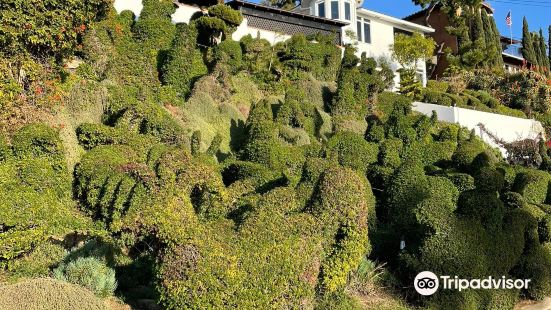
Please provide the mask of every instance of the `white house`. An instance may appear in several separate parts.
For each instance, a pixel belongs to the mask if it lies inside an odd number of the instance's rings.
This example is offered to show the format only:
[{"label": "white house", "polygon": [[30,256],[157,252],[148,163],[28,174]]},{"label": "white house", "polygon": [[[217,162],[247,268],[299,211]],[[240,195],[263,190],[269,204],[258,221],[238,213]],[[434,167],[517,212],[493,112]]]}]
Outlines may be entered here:
[{"label": "white house", "polygon": [[[388,60],[395,71],[401,67],[398,63],[392,60],[390,48],[393,44],[395,34],[399,33],[410,34],[414,32],[425,34],[433,33],[435,29],[362,8],[364,0],[303,0],[301,7],[297,8],[302,13],[314,15],[342,21],[348,24],[342,28],[343,44],[357,43],[358,56],[365,52],[368,57],[372,57],[376,59],[384,59]],[[427,78],[426,69],[426,65],[423,61],[419,63],[417,70],[419,79],[423,80],[423,85],[426,85]],[[349,37],[346,32],[353,32],[357,38]],[[395,81],[397,86],[399,82],[398,73]]]},{"label": "white house", "polygon": [[[259,36],[274,44],[286,40],[296,33],[313,34],[319,33],[330,34],[335,34],[335,44],[342,46],[349,44],[356,44],[358,57],[363,53],[378,60],[385,59],[396,73],[394,88],[398,88],[400,79],[397,71],[401,66],[391,58],[391,47],[394,42],[394,36],[398,33],[410,34],[416,32],[427,34],[434,32],[434,29],[362,8],[363,0],[303,0],[300,6],[291,11],[287,11],[251,2],[239,0],[234,0],[226,3],[240,11],[245,19],[232,35],[233,40],[239,40],[246,35]],[[172,17],[174,23],[188,23],[204,10],[193,4],[186,4],[185,0],[175,1],[179,7]],[[140,0],[115,0],[115,6],[117,10],[130,9],[137,11],[136,6]],[[425,86],[427,81],[426,66],[424,61],[420,61],[417,69],[418,77]],[[125,8],[124,3],[130,7]]]}]

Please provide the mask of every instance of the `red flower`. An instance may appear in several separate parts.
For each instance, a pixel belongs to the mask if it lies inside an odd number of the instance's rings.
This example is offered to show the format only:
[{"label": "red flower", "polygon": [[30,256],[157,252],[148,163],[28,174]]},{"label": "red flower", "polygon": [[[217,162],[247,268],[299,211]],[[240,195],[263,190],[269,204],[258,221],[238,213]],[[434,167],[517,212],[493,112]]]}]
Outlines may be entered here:
[{"label": "red flower", "polygon": [[35,88],[35,95],[40,95],[44,93],[43,89],[41,88],[43,87],[37,86]]}]

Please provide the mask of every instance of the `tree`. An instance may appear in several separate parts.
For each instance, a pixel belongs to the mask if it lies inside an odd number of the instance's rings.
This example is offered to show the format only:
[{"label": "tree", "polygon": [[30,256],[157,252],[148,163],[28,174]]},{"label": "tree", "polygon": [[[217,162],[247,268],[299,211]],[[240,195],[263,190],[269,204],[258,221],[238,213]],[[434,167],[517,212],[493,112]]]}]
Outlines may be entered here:
[{"label": "tree", "polygon": [[395,41],[391,48],[393,58],[403,67],[400,71],[401,77],[401,92],[409,95],[410,96],[415,96],[420,88],[420,81],[417,80],[415,74],[419,61],[426,61],[433,55],[435,47],[434,39],[425,37],[419,33],[414,33],[413,35],[397,34],[395,37]]},{"label": "tree", "polygon": [[486,47],[486,41],[483,21],[482,19],[482,15],[478,9],[474,9],[473,15],[472,18],[471,36],[472,40],[474,43],[476,48],[485,49]]},{"label": "tree", "polygon": [[548,50],[549,48],[548,55],[548,60],[550,64],[551,67],[551,24],[548,29],[549,36],[548,43]]},{"label": "tree", "polygon": [[525,60],[531,64],[536,65],[537,65],[537,60],[536,53],[534,49],[534,47],[532,35],[529,30],[529,26],[526,17],[524,17],[523,20],[523,27],[522,50],[522,54]]},{"label": "tree", "polygon": [[415,69],[420,61],[426,61],[433,56],[435,45],[435,41],[431,38],[425,37],[421,34],[416,32],[412,35],[398,34],[395,37],[394,44],[391,46],[392,56],[403,68]]},{"label": "tree", "polygon": [[493,67],[501,67],[502,62],[501,49],[501,44],[499,38],[499,34],[496,33],[495,28],[496,30],[495,21],[487,14],[486,10],[482,10],[481,14],[485,36],[485,42],[487,53],[487,65]]},{"label": "tree", "polygon": [[262,3],[266,5],[273,6],[284,9],[285,10],[290,10],[296,7],[298,1],[299,2],[301,1],[293,0],[263,0]]},{"label": "tree", "polygon": [[540,64],[543,68],[544,73],[545,72],[549,70],[550,65],[549,59],[547,56],[547,50],[546,52],[547,46],[546,48],[545,41],[543,31],[540,27],[539,35],[538,38],[539,38],[538,42],[540,55],[541,55]]},{"label": "tree", "polygon": [[500,37],[501,39],[501,36],[497,27],[495,20],[493,16],[489,17],[493,33],[494,33],[494,38],[498,53],[497,57],[498,56],[496,65],[501,68],[503,67],[502,47]]}]

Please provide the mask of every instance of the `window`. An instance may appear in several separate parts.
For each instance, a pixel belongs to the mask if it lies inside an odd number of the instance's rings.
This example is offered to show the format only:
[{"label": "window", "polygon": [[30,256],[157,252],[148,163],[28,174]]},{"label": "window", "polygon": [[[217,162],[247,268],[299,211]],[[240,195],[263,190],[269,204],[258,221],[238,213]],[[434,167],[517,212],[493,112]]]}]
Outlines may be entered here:
[{"label": "window", "polygon": [[367,43],[371,43],[371,39],[370,24],[369,20],[364,20],[364,42]]},{"label": "window", "polygon": [[350,3],[346,2],[344,3],[345,15],[345,19],[349,21],[351,20],[351,7]]},{"label": "window", "polygon": [[331,1],[331,18],[334,19],[339,19],[339,2],[337,1]]},{"label": "window", "polygon": [[360,42],[371,43],[371,41],[370,20],[363,18],[358,18],[357,25],[357,38],[358,42]]},{"label": "window", "polygon": [[318,12],[318,16],[321,17],[326,17],[325,12],[325,3],[323,2],[317,4]]}]

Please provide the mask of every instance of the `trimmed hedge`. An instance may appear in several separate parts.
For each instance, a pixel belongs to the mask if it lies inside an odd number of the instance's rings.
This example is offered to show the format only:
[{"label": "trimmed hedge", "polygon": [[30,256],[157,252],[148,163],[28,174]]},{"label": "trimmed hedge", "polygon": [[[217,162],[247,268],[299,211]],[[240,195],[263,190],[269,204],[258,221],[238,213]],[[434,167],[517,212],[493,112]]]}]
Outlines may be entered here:
[{"label": "trimmed hedge", "polygon": [[547,200],[549,184],[551,180],[551,176],[547,172],[528,169],[516,175],[513,187],[513,191],[520,193],[524,197],[527,202],[537,204],[542,204]]},{"label": "trimmed hedge", "polygon": [[351,168],[364,173],[369,165],[376,162],[379,149],[375,143],[366,142],[361,136],[351,132],[343,131],[335,134],[328,142],[326,146],[327,148],[326,152],[328,158],[335,158],[340,165]]}]

